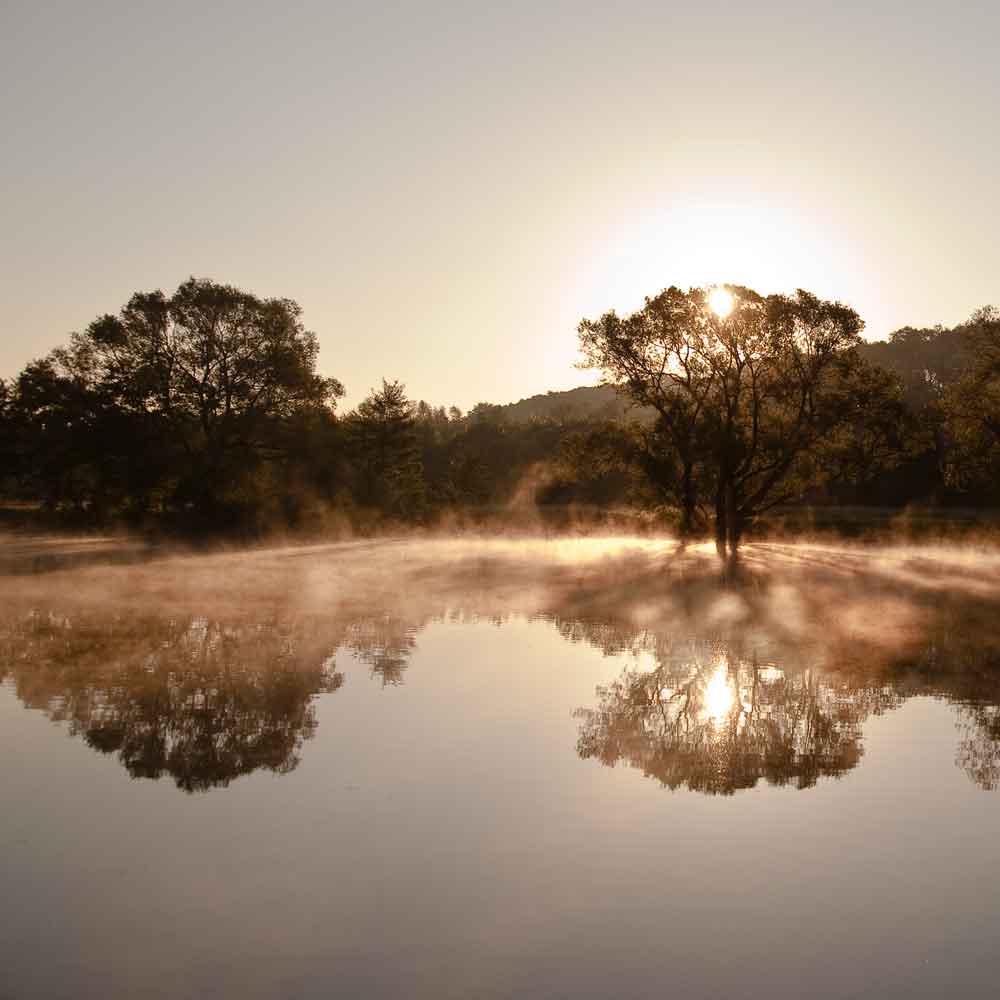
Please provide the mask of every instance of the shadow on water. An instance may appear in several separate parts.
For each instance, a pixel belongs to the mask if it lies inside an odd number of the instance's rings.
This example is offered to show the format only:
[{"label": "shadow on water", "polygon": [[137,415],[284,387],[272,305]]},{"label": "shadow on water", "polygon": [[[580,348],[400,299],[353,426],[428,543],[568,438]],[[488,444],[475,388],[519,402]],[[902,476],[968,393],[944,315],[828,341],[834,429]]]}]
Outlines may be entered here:
[{"label": "shadow on water", "polygon": [[594,704],[576,708],[579,757],[636,768],[667,787],[726,795],[764,781],[807,789],[822,778],[842,776],[860,764],[864,722],[922,694],[946,700],[955,708],[959,734],[955,761],[978,786],[994,790],[1000,783],[1000,555],[941,549],[851,549],[802,545],[749,545],[737,573],[722,576],[708,550],[664,543],[582,542],[425,542],[328,546],[172,560],[133,566],[74,566],[37,577],[0,576],[0,680],[8,680],[25,706],[41,710],[99,752],[114,755],[135,779],[168,776],[188,793],[219,787],[256,770],[291,772],[316,726],[315,697],[341,687],[336,655],[347,652],[381,686],[400,686],[423,629],[446,618],[502,623],[513,618],[547,621],[570,643],[585,643],[628,664],[595,692]]},{"label": "shadow on water", "polygon": [[156,547],[140,540],[108,538],[93,536],[72,537],[15,533],[0,533],[0,575],[28,576],[90,566],[115,565],[127,565],[146,562],[156,558],[158,551]]}]

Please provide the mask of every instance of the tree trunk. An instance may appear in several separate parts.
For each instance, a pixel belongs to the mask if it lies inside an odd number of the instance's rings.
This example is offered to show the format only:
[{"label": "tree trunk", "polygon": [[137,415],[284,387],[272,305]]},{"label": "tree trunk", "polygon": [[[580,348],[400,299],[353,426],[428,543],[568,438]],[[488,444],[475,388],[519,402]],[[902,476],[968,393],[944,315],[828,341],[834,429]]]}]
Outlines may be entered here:
[{"label": "tree trunk", "polygon": [[746,520],[741,514],[737,513],[731,519],[731,527],[729,541],[730,548],[735,555],[742,538],[746,525]]},{"label": "tree trunk", "polygon": [[716,497],[715,528],[715,537],[717,553],[721,558],[726,558],[727,542],[727,525],[726,490],[724,486],[720,484]]},{"label": "tree trunk", "polygon": [[696,502],[693,479],[693,472],[690,464],[686,463],[683,470],[682,479],[682,502],[680,532],[682,538],[688,538],[693,533]]},{"label": "tree trunk", "polygon": [[735,557],[738,540],[738,526],[739,516],[736,506],[734,489],[731,482],[727,482],[725,488],[725,535],[730,556]]}]

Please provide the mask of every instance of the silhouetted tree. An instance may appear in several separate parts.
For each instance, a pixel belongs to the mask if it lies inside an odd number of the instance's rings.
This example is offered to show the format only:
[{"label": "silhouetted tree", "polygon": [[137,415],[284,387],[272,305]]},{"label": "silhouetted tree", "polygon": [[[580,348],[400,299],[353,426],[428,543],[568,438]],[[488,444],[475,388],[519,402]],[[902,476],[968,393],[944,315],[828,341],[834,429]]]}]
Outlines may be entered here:
[{"label": "silhouetted tree", "polygon": [[898,467],[878,483],[869,484],[866,495],[870,499],[897,504],[918,501],[944,500],[956,483],[949,471],[952,449],[945,423],[945,399],[952,386],[962,377],[972,360],[965,324],[952,328],[937,327],[927,328],[905,327],[892,333],[888,340],[863,344],[858,351],[870,363],[899,378],[906,415],[903,425],[907,445],[899,458]]},{"label": "silhouetted tree", "polygon": [[407,399],[403,383],[383,381],[381,389],[373,391],[347,419],[348,431],[359,477],[359,498],[363,504],[370,505],[396,516],[411,517],[422,512],[425,500],[423,476],[415,426],[414,404]]},{"label": "silhouetted tree", "polygon": [[23,489],[54,507],[67,505],[97,513],[112,506],[142,511],[152,506],[194,512],[201,519],[253,509],[268,489],[286,496],[290,489],[289,460],[310,450],[297,447],[296,437],[306,430],[326,447],[334,436],[333,403],[343,390],[337,381],[316,374],[317,340],[301,323],[299,306],[287,299],[262,299],[230,286],[192,278],[169,297],[160,291],[135,294],[118,315],[103,315],[46,359],[29,364],[17,379],[7,407]]},{"label": "silhouetted tree", "polygon": [[839,303],[825,302],[801,290],[794,296],[762,296],[744,287],[726,286],[734,301],[731,313],[721,317],[712,308],[708,289],[666,289],[633,315],[621,319],[613,311],[595,321],[585,320],[579,326],[580,344],[588,367],[598,368],[636,402],[655,409],[665,465],[673,465],[674,493],[682,513],[682,530],[692,525],[698,504],[710,500],[714,508],[716,537],[720,553],[734,553],[747,524],[769,508],[797,497],[821,473],[814,451],[840,427],[856,418],[855,407],[845,414],[839,386],[860,364],[856,351],[862,323],[854,311]]},{"label": "silhouetted tree", "polygon": [[961,326],[951,329],[938,326],[930,328],[905,327],[893,332],[887,341],[872,342],[862,345],[861,350],[866,360],[900,377],[905,400],[915,412],[938,400],[947,387],[961,377],[971,360],[965,329]]},{"label": "silhouetted tree", "polygon": [[53,363],[74,379],[94,389],[122,412],[154,423],[165,446],[180,453],[173,490],[176,501],[209,513],[239,494],[240,482],[277,453],[279,425],[306,409],[326,409],[343,391],[337,380],[320,377],[315,371],[318,349],[316,337],[302,326],[300,306],[288,299],[263,299],[228,285],[192,278],[168,298],[160,291],[136,294],[117,316],[106,315],[94,321],[83,334],[74,334],[70,348],[55,352]]},{"label": "silhouetted tree", "polygon": [[82,379],[72,377],[49,359],[30,363],[19,375],[8,408],[8,419],[13,437],[14,466],[22,473],[22,487],[52,510],[63,504],[82,511],[87,504],[103,506],[105,500],[119,492],[123,484],[123,466],[127,461],[135,435],[123,434],[123,448],[112,447],[113,440],[122,429],[118,416],[105,397]]},{"label": "silhouetted tree", "polygon": [[[559,472],[565,472],[573,487],[570,492],[561,480],[557,482],[571,498],[598,505],[634,503],[638,506],[651,506],[672,502],[673,466],[668,474],[663,474],[659,465],[663,451],[650,445],[651,429],[636,423],[627,424],[609,421],[572,433],[563,440],[559,455]],[[645,495],[639,487],[646,484],[651,487]]]},{"label": "silhouetted tree", "polygon": [[12,389],[4,379],[0,378],[0,461],[5,471],[2,476],[10,476],[13,470],[15,452],[14,443],[14,435],[11,416]]},{"label": "silhouetted tree", "polygon": [[20,474],[22,470],[22,458],[20,454],[19,439],[14,418],[14,408],[15,390],[14,385],[0,378],[0,471],[0,499],[20,495]]},{"label": "silhouetted tree", "polygon": [[861,358],[851,357],[850,362],[841,366],[837,378],[831,379],[826,389],[828,409],[839,415],[815,445],[814,456],[818,472],[812,479],[824,482],[856,502],[870,495],[876,483],[905,459],[912,457],[931,445],[930,435],[926,433],[918,417],[906,403],[900,381],[896,375]]},{"label": "silhouetted tree", "polygon": [[942,392],[942,406],[950,444],[946,465],[946,477],[951,484],[966,489],[980,487],[995,495],[1000,468],[1000,309],[988,306],[977,311],[965,326],[964,333],[971,362],[963,374]]}]

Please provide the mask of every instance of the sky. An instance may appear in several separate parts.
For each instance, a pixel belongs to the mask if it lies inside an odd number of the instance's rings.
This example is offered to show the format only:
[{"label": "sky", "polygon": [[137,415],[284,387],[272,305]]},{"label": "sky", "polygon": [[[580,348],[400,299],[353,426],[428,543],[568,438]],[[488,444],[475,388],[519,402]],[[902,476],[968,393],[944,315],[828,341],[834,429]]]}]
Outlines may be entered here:
[{"label": "sky", "polygon": [[951,325],[1000,297],[1000,57],[1000,3],[713,3],[330,3],[6,3],[0,7],[0,376],[10,376],[140,290],[173,290],[191,274],[298,301],[321,344],[319,368],[344,382],[351,407],[384,377],[403,380],[411,397],[466,408],[596,382],[596,374],[577,370],[576,325],[607,310],[630,311],[663,287],[734,282],[768,293],[804,288],[857,308],[872,340],[902,326]]}]

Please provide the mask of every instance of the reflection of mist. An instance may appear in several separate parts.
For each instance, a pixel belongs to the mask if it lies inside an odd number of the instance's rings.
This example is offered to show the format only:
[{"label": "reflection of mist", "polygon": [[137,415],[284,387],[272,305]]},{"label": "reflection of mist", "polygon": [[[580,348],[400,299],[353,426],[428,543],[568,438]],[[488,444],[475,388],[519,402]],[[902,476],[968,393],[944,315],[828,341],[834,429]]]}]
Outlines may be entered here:
[{"label": "reflection of mist", "polygon": [[422,628],[439,619],[505,621],[516,616],[550,621],[567,641],[591,644],[609,655],[641,659],[598,690],[595,704],[580,709],[580,753],[609,763],[625,762],[671,786],[725,793],[764,780],[807,787],[823,776],[843,774],[860,760],[863,720],[920,693],[954,702],[961,730],[957,761],[980,786],[997,787],[1000,770],[1000,617],[1000,555],[945,548],[860,549],[809,545],[747,545],[739,577],[723,581],[708,549],[662,541],[588,538],[358,542],[163,559],[138,565],[74,565],[60,570],[47,563],[45,576],[0,576],[0,675],[11,674],[21,699],[67,724],[97,749],[116,754],[134,776],[171,775],[182,788],[213,787],[256,769],[289,770],[316,724],[312,698],[342,682],[332,663],[339,649],[357,659],[383,685],[401,685]]}]

